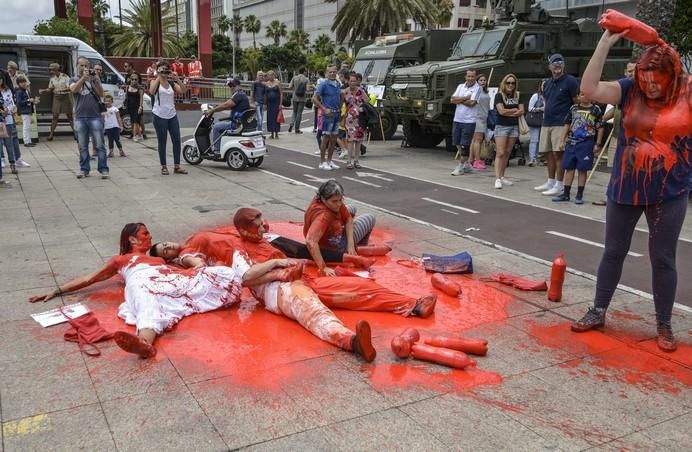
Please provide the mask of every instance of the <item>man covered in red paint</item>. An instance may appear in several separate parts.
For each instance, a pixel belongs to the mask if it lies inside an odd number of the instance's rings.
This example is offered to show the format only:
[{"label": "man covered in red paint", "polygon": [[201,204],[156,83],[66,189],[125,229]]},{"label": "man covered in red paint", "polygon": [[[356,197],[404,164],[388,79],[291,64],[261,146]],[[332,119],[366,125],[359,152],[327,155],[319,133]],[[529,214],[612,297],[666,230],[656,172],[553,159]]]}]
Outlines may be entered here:
[{"label": "man covered in red paint", "polygon": [[[252,294],[264,304],[265,308],[271,312],[296,320],[303,327],[319,338],[342,349],[361,355],[368,363],[374,360],[376,352],[372,345],[370,325],[364,320],[357,322],[355,333],[350,330],[320,300],[313,290],[303,284],[301,280],[293,281],[298,273],[302,273],[302,263],[264,277],[265,284],[252,285]],[[177,259],[178,263],[185,267],[203,268],[207,265],[220,265],[235,266],[234,257],[243,246],[239,235],[228,234],[206,231],[195,234],[184,243],[164,242],[153,245],[150,250],[150,255],[163,257],[168,260]],[[281,271],[288,272],[284,276]],[[270,283],[273,279],[277,284]],[[271,259],[266,262],[276,261]]]}]

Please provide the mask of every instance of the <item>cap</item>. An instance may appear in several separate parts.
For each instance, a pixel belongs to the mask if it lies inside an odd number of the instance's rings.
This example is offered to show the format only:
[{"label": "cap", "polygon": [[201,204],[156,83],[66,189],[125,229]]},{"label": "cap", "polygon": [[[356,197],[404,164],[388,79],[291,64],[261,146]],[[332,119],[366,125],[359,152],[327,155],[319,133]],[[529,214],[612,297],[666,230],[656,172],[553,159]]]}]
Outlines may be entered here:
[{"label": "cap", "polygon": [[226,84],[227,86],[232,88],[233,87],[240,86],[241,82],[237,79],[233,78],[228,78]]},{"label": "cap", "polygon": [[565,63],[565,60],[562,54],[558,53],[554,53],[556,54],[551,55],[548,60],[549,64],[557,64],[561,65]]}]

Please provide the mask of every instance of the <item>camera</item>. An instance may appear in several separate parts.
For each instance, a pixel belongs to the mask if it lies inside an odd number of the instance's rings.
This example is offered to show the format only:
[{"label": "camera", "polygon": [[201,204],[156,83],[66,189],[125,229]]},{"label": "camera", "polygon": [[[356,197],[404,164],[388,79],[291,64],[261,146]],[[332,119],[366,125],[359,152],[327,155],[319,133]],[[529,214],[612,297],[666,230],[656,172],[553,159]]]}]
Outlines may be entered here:
[{"label": "camera", "polygon": [[90,76],[94,76],[96,75],[96,71],[92,69],[91,70],[90,68],[88,72]]},{"label": "camera", "polygon": [[171,70],[167,69],[163,69],[165,70],[161,70],[158,72],[159,74],[168,76],[171,75]]}]

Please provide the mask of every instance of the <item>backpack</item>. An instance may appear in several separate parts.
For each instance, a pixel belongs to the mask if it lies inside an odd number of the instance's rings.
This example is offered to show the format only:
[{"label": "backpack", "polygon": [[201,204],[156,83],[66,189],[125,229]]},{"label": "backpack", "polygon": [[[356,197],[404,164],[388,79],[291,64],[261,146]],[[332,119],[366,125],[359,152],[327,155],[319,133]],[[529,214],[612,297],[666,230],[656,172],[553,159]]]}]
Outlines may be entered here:
[{"label": "backpack", "polygon": [[304,97],[306,93],[306,89],[307,83],[303,81],[296,84],[295,89],[294,95],[297,97]]},{"label": "backpack", "polygon": [[487,128],[490,130],[495,130],[496,123],[497,119],[497,113],[496,109],[493,109],[489,110],[486,122]]},{"label": "backpack", "polygon": [[379,124],[379,114],[375,107],[373,107],[369,102],[364,102],[361,106],[363,110],[359,115],[358,122],[359,120],[359,126],[365,128],[369,128],[371,129],[375,127]]}]

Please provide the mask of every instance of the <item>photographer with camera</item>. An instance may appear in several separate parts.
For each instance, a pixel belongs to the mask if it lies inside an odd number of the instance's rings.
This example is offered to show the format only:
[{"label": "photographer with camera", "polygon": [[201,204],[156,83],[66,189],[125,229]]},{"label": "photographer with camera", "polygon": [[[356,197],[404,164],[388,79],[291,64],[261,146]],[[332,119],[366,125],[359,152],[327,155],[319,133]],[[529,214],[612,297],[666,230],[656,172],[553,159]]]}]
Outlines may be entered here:
[{"label": "photographer with camera", "polygon": [[76,175],[79,179],[88,177],[90,172],[90,159],[88,146],[90,136],[96,150],[98,159],[98,170],[101,175],[102,179],[107,179],[109,175],[104,139],[104,125],[101,114],[105,111],[105,106],[101,101],[104,92],[97,73],[90,69],[88,59],[84,57],[79,57],[77,67],[77,75],[70,80],[70,89],[75,101],[75,127],[79,144],[80,164],[80,172]]},{"label": "photographer with camera", "polygon": [[172,72],[168,63],[160,62],[157,66],[157,76],[150,84],[149,92],[153,99],[153,122],[157,137],[160,162],[162,175],[168,175],[169,173],[166,162],[167,133],[171,138],[173,147],[174,169],[174,174],[187,174],[187,171],[180,167],[181,145],[180,127],[175,106],[175,94],[182,96],[185,92],[185,87],[180,81],[178,75]]}]

